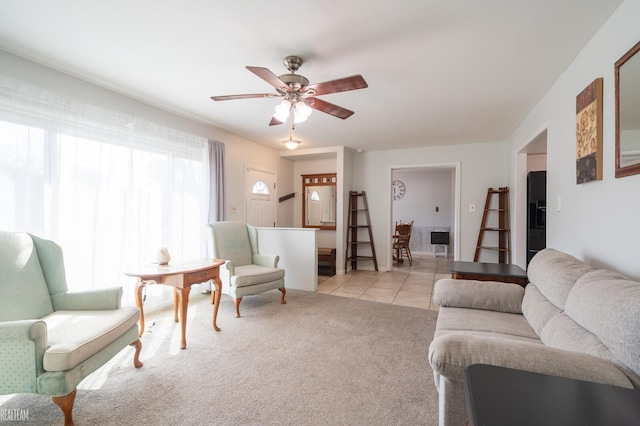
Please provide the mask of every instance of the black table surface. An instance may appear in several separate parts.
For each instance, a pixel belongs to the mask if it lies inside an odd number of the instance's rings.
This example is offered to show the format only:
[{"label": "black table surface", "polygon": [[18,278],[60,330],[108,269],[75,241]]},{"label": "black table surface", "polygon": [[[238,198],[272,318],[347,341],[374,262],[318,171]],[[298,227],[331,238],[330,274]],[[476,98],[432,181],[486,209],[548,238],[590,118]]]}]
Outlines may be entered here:
[{"label": "black table surface", "polygon": [[453,261],[450,266],[451,272],[465,274],[486,275],[497,276],[510,277],[527,278],[527,273],[517,265],[509,264],[472,262],[462,261]]},{"label": "black table surface", "polygon": [[465,369],[465,388],[470,426],[501,425],[537,425],[587,426],[592,425],[640,425],[640,390],[630,389],[500,367],[479,364],[470,366]]}]

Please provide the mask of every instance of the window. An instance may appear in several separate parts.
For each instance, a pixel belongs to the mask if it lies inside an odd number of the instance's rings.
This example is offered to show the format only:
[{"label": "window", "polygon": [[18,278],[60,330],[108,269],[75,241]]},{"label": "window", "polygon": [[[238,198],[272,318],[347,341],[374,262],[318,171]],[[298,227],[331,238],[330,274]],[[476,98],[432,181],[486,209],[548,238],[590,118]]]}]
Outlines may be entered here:
[{"label": "window", "polygon": [[41,200],[45,198],[50,187],[45,181],[45,169],[49,169],[45,166],[45,133],[43,129],[9,123],[0,121],[0,193],[3,199],[3,208],[0,208],[0,221],[5,229],[31,229],[28,224],[36,224],[36,231],[43,228],[43,211],[32,207],[39,205]]},{"label": "window", "polygon": [[254,185],[252,189],[252,194],[257,195],[269,195],[270,191],[268,185],[265,181],[259,180]]},{"label": "window", "polygon": [[[4,229],[26,231],[61,244],[64,251],[67,279],[70,289],[78,289],[119,285],[130,286],[123,272],[128,266],[153,262],[159,247],[167,247],[174,259],[206,258],[206,235],[202,225],[207,223],[208,189],[209,183],[206,139],[87,105],[79,105],[73,101],[26,85],[12,86],[12,82],[0,77],[0,193],[4,195],[0,218]],[[131,289],[124,292],[125,300],[133,297]],[[54,103],[50,98],[60,99]]]}]

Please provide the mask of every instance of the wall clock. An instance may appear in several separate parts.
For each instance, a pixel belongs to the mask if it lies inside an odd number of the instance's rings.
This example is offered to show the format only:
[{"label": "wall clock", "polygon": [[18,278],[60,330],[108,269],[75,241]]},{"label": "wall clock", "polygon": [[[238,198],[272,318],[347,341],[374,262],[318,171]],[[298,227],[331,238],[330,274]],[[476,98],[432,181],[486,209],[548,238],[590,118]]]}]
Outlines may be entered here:
[{"label": "wall clock", "polygon": [[405,196],[406,190],[406,188],[403,182],[399,180],[394,180],[392,183],[393,200],[398,200]]}]

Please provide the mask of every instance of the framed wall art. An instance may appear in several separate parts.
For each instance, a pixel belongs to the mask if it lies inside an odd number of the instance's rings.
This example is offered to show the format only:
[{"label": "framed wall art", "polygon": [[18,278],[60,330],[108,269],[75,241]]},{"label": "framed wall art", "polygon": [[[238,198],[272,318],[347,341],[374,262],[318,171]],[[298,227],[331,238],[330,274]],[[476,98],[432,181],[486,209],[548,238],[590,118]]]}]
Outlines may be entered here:
[{"label": "framed wall art", "polygon": [[602,124],[603,106],[602,108],[603,88],[603,78],[597,78],[578,95],[576,101],[576,172],[577,184],[603,179],[603,167]]}]

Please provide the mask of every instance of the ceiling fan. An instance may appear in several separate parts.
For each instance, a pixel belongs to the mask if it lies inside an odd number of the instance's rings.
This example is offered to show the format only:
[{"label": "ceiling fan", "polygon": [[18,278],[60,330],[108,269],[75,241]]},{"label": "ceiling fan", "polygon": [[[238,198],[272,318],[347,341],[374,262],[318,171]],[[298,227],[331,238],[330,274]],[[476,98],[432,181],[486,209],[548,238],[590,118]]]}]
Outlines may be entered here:
[{"label": "ceiling fan", "polygon": [[246,94],[218,96],[212,96],[211,99],[215,101],[256,98],[271,98],[280,97],[285,99],[276,107],[276,111],[269,124],[270,126],[284,124],[293,112],[294,123],[298,123],[306,120],[313,109],[323,112],[342,119],[349,117],[355,112],[315,97],[316,96],[365,88],[369,87],[361,75],[357,75],[319,83],[309,84],[309,80],[305,77],[295,73],[303,63],[302,57],[294,56],[288,56],[284,58],[283,63],[290,73],[277,76],[268,69],[261,67],[246,66],[246,68],[271,85],[276,89],[276,93]]}]

